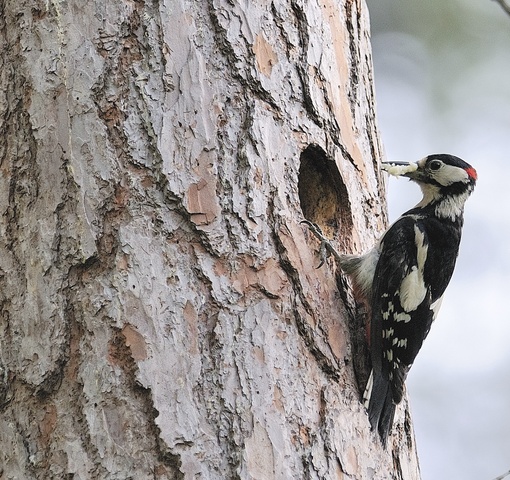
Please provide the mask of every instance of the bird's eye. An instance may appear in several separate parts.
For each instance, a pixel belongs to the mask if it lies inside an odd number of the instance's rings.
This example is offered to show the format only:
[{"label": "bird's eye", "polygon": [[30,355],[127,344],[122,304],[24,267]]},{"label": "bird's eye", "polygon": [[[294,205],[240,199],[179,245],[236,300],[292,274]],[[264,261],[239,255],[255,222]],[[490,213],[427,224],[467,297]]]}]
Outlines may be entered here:
[{"label": "bird's eye", "polygon": [[440,160],[434,160],[430,162],[429,167],[432,170],[439,170],[443,164]]}]

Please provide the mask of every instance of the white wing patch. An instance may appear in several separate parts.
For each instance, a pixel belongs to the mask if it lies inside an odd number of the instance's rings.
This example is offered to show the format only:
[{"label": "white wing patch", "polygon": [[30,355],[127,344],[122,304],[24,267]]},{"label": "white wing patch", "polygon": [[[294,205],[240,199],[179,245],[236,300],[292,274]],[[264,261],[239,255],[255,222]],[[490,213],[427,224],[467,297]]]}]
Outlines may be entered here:
[{"label": "white wing patch", "polygon": [[383,332],[382,333],[382,338],[388,338],[388,339],[392,337],[394,333],[394,329],[392,328],[381,331]]},{"label": "white wing patch", "polygon": [[433,312],[433,321],[436,318],[442,303],[443,297],[442,295],[441,297],[440,297],[430,305],[430,308]]},{"label": "white wing patch", "polygon": [[373,369],[370,374],[370,376],[367,383],[363,397],[363,403],[366,409],[368,409],[372,393],[373,385],[373,378],[374,374]]},{"label": "white wing patch", "polygon": [[399,322],[409,323],[411,320],[411,315],[408,315],[410,314],[403,312],[399,312],[401,313],[396,314],[393,319],[394,321]]},{"label": "white wing patch", "polygon": [[425,237],[423,232],[415,224],[415,242],[417,250],[417,265],[412,267],[411,271],[408,274],[402,281],[399,291],[400,295],[400,302],[403,309],[407,312],[415,311],[423,301],[427,293],[427,289],[425,285],[423,275],[424,267],[427,256],[428,246],[425,242]]}]

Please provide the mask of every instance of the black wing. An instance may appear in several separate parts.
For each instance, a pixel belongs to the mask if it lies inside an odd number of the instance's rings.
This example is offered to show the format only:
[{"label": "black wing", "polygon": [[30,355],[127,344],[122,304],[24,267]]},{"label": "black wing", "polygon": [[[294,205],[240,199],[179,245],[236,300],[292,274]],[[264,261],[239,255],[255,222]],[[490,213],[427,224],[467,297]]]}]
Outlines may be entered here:
[{"label": "black wing", "polygon": [[368,409],[372,428],[377,428],[384,442],[391,428],[395,407],[402,399],[404,382],[408,372],[430,328],[433,318],[430,289],[423,280],[423,273],[427,256],[428,240],[424,227],[416,216],[403,216],[390,228],[382,239],[380,257],[377,265],[373,284],[371,322],[371,355],[373,371],[373,385]]}]

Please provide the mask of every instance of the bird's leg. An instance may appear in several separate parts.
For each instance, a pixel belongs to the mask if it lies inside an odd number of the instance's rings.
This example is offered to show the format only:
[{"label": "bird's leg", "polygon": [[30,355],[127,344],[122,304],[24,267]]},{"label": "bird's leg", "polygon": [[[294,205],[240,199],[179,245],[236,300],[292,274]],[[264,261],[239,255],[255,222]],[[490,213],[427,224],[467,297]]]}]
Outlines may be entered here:
[{"label": "bird's leg", "polygon": [[321,261],[319,265],[315,268],[320,268],[325,262],[330,255],[333,255],[336,260],[340,263],[342,263],[342,257],[331,244],[330,240],[325,237],[322,231],[318,225],[314,223],[307,220],[304,220],[299,223],[305,224],[321,243],[320,242],[319,254]]}]

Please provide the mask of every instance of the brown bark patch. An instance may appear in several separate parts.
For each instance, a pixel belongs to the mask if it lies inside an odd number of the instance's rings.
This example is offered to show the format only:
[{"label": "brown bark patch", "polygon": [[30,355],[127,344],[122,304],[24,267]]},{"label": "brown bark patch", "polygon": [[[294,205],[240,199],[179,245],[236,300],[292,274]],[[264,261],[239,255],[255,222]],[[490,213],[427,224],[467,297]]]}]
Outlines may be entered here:
[{"label": "brown bark patch", "polygon": [[254,46],[253,44],[253,49],[256,59],[258,70],[264,75],[269,78],[271,75],[273,66],[278,63],[278,58],[271,46],[267,41],[262,34],[256,36]]},{"label": "brown bark patch", "polygon": [[139,361],[147,359],[147,352],[146,343],[144,338],[132,325],[127,325],[122,329],[122,333],[125,338],[126,346],[130,349],[132,357],[135,361]]},{"label": "brown bark patch", "polygon": [[45,410],[44,415],[39,425],[39,429],[40,435],[39,439],[42,447],[43,448],[47,447],[50,443],[53,431],[55,430],[57,422],[57,410],[55,404],[48,404]]}]

